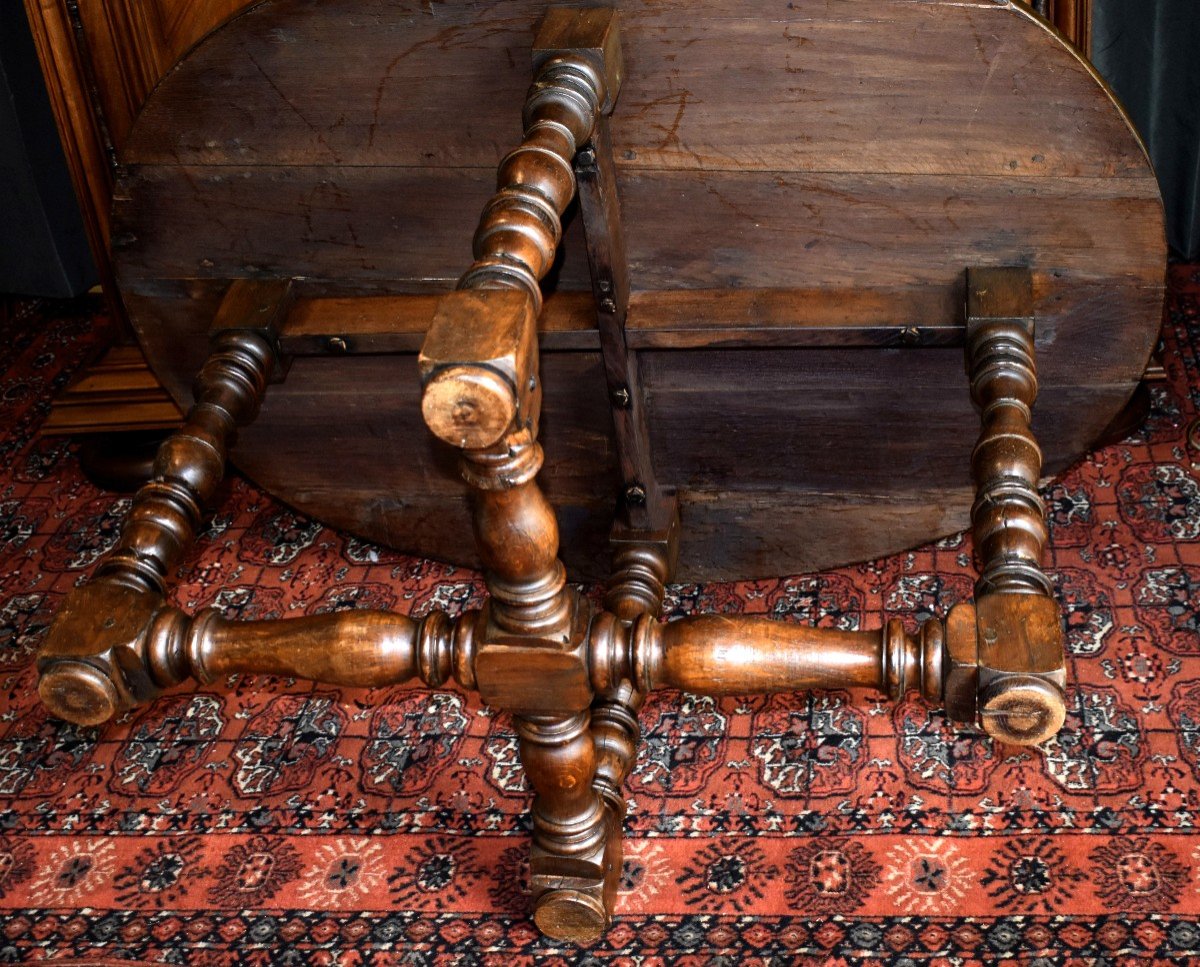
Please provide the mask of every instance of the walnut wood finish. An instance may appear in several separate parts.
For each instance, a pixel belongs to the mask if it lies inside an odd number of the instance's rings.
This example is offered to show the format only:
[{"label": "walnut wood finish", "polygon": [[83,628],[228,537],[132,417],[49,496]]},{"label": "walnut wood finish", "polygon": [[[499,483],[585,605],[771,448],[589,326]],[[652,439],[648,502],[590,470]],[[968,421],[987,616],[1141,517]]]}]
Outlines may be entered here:
[{"label": "walnut wood finish", "polygon": [[1090,57],[1092,50],[1092,0],[1046,0],[1047,9],[1044,13],[1054,24],[1059,31],[1086,57]]},{"label": "walnut wood finish", "polygon": [[981,570],[976,587],[977,632],[974,682],[968,667],[965,697],[976,705],[984,730],[1003,742],[1038,745],[1058,732],[1065,719],[1065,659],[1062,615],[1053,599],[1053,585],[1041,567],[1047,536],[1043,504],[1037,490],[1042,468],[1042,454],[1032,430],[1032,410],[1038,391],[1034,341],[1033,297],[1027,269],[972,269],[968,274],[967,323],[967,363],[973,400],[981,413],[981,432],[970,461],[978,492],[972,511],[973,539]]},{"label": "walnut wood finish", "polygon": [[[622,486],[612,535],[613,569],[605,598],[605,608],[627,627],[640,617],[656,618],[661,611],[666,586],[677,561],[679,520],[676,496],[659,484],[653,463],[642,383],[637,368],[637,356],[628,346],[627,333],[630,298],[630,282],[608,117],[598,117],[590,142],[574,159],[596,318]],[[626,803],[622,788],[635,763],[641,733],[637,718],[647,693],[627,676],[600,689],[592,705],[592,734],[598,755],[593,787],[606,805],[609,815],[611,860],[607,889],[615,892]]]},{"label": "walnut wood finish", "polygon": [[119,711],[153,697],[155,668],[146,665],[141,649],[150,622],[160,607],[167,577],[175,569],[199,526],[202,510],[223,478],[228,450],[239,427],[251,422],[257,413],[277,360],[269,329],[286,299],[287,283],[242,283],[232,286],[219,315],[226,327],[214,332],[213,352],[195,380],[195,401],[183,425],[161,445],[154,464],[153,478],[136,493],[119,539],[90,583],[71,594],[39,654],[40,697],[57,715],[86,724],[103,722]]},{"label": "walnut wood finish", "polygon": [[[623,786],[635,764],[641,735],[637,716],[646,699],[646,692],[628,676],[619,678],[610,673],[609,680],[599,686],[591,708],[591,732],[596,751],[596,765],[592,788],[606,805],[609,823],[610,864],[607,871],[606,893],[614,896],[621,864],[622,828],[627,809]],[[660,613],[665,595],[665,583],[670,579],[677,549],[678,517],[667,531],[628,531],[620,520],[614,528],[613,574],[608,583],[604,612],[596,619],[600,626],[619,621],[622,631],[641,618],[655,619]],[[590,650],[604,633],[597,634],[594,627],[589,639]],[[598,663],[593,653],[588,666],[593,670]]]},{"label": "walnut wood finish", "polygon": [[161,597],[100,578],[71,596],[58,614],[54,628],[39,656],[41,698],[56,715],[84,725],[96,725],[127,709],[153,700],[165,689],[192,678],[203,686],[232,673],[296,677],[349,687],[400,684],[416,679],[433,689],[454,681],[467,690],[474,687],[474,641],[480,612],[468,612],[455,619],[434,611],[420,621],[390,613],[366,611],[257,622],[228,621],[209,608],[193,617],[162,604]]},{"label": "walnut wood finish", "polygon": [[[524,102],[524,141],[498,165],[498,192],[485,207],[474,237],[474,262],[457,283],[461,292],[447,297],[432,323],[420,356],[423,416],[432,433],[462,449],[462,473],[472,492],[474,533],[490,596],[485,642],[480,650],[478,676],[487,683],[499,671],[507,688],[484,690],[485,699],[514,710],[522,763],[535,793],[530,868],[535,921],[550,936],[581,941],[594,940],[607,926],[619,868],[619,833],[595,789],[596,749],[592,736],[585,639],[588,615],[578,593],[567,588],[555,512],[534,480],[544,461],[537,439],[541,392],[537,362],[536,319],[542,308],[541,279],[550,268],[561,238],[561,216],[577,191],[572,161],[578,148],[590,140],[601,109],[611,110],[622,76],[616,13],[599,7],[580,11],[550,8],[534,42],[534,80]],[[529,678],[548,657],[555,669],[532,689]],[[546,714],[537,714],[542,699],[530,695],[555,684]],[[520,668],[520,680],[513,680],[510,668]]]},{"label": "walnut wood finish", "polygon": [[[486,206],[475,237],[475,261],[452,292],[412,310],[430,320],[418,357],[422,415],[433,435],[453,447],[470,496],[473,536],[490,597],[483,609],[452,619],[438,612],[421,621],[377,612],[241,624],[204,611],[193,618],[163,604],[163,580],[196,530],[200,506],[219,480],[235,426],[253,418],[274,373],[284,395],[306,371],[279,358],[279,337],[297,305],[299,282],[234,282],[215,311],[213,352],[201,370],[189,422],[160,452],[155,480],[138,494],[123,538],[94,581],[69,598],[39,656],[42,696],[56,714],[93,725],[191,676],[202,683],[232,673],[273,673],[347,685],[383,685],[416,678],[431,688],[454,681],[514,716],[523,764],[534,791],[531,877],[535,921],[552,938],[587,943],[608,925],[621,859],[622,785],[637,754],[637,711],[650,689],[667,687],[714,695],[858,687],[899,700],[911,691],[945,707],[951,721],[978,724],[998,740],[1029,745],[1048,739],[1064,721],[1062,620],[1041,567],[1046,531],[1036,487],[1044,463],[1033,424],[1040,318],[1036,274],[1027,267],[970,269],[965,276],[959,335],[965,347],[967,378],[958,377],[955,393],[979,407],[980,433],[970,463],[975,482],[973,531],[981,565],[976,599],[910,632],[895,618],[876,631],[839,631],[746,616],[699,615],[661,624],[657,618],[685,531],[665,492],[644,514],[629,512],[629,480],[648,483],[683,450],[651,432],[649,419],[617,420],[616,439],[626,506],[611,534],[613,569],[603,608],[597,609],[566,584],[557,516],[536,478],[546,462],[539,439],[544,387],[538,332],[543,282],[558,258],[562,216],[576,191],[576,172],[590,183],[582,203],[605,390],[627,388],[651,417],[668,380],[653,349],[641,371],[632,356],[625,282],[633,257],[623,245],[602,112],[612,111],[624,73],[614,10],[550,10],[534,45],[535,80],[526,100],[523,143],[499,164],[499,191]],[[307,306],[289,345],[339,351]],[[792,361],[756,356],[755,378],[768,383]],[[416,332],[376,325],[371,334],[383,346]],[[841,358],[840,347],[819,351],[805,377]],[[891,352],[943,357],[951,348],[909,348]],[[314,298],[351,314],[345,295]],[[710,341],[703,358],[721,355]]]},{"label": "walnut wood finish", "polygon": [[[167,575],[175,569],[200,522],[202,510],[223,477],[226,457],[238,427],[254,420],[276,361],[274,348],[268,339],[254,331],[229,329],[216,334],[214,351],[196,379],[195,403],[189,411],[183,426],[166,440],[157,455],[153,478],[135,496],[119,541],[98,572],[100,577],[161,594]],[[235,298],[254,282],[233,287],[230,298]]]},{"label": "walnut wood finish", "polygon": [[[243,624],[204,611],[193,619],[161,603],[165,575],[195,531],[198,509],[218,480],[232,427],[253,417],[275,363],[272,335],[290,300],[290,284],[240,284],[230,289],[215,324],[215,351],[197,379],[197,401],[184,428],[162,447],[155,480],[138,494],[122,541],[91,582],[68,600],[39,656],[40,694],[55,714],[94,725],[190,677],[204,684],[229,673],[276,673],[344,685],[384,685],[418,678],[430,688],[454,680],[494,705],[514,711],[523,762],[535,791],[532,869],[536,922],[551,936],[585,943],[607,925],[621,856],[622,786],[636,756],[638,707],[652,688],[669,687],[716,695],[850,687],[875,689],[897,701],[915,689],[929,702],[945,701],[951,719],[976,723],[1000,740],[1033,745],[1059,729],[1064,713],[1061,621],[1039,563],[1046,534],[1035,489],[1041,456],[1029,427],[1036,392],[1029,272],[1018,269],[973,271],[968,279],[967,355],[971,394],[981,409],[982,428],[973,463],[978,486],[976,538],[982,564],[978,599],[910,633],[894,618],[878,632],[844,632],[741,616],[696,616],[661,625],[656,620],[673,560],[677,526],[658,533],[617,528],[613,574],[603,611],[595,614],[565,583],[554,514],[534,480],[541,463],[536,437],[536,392],[522,399],[510,382],[512,423],[496,447],[462,450],[462,472],[473,491],[477,540],[492,598],[484,609],[453,620],[438,612],[421,621],[376,612]],[[530,375],[536,384],[537,353],[505,350],[530,344],[532,309],[523,286],[448,295],[423,360]],[[453,328],[444,321],[459,320],[465,331],[447,363],[443,349]],[[430,363],[427,387],[444,370]]]},{"label": "walnut wood finish", "polygon": [[[835,290],[807,289],[642,291],[629,294],[624,314],[596,310],[609,294],[609,280],[599,273],[592,292],[552,292],[545,296],[537,327],[542,352],[595,351],[602,349],[601,328],[618,328],[603,320],[623,321],[619,340],[613,340],[631,363],[640,349],[875,347],[954,347],[963,345],[962,287],[910,289],[861,286]],[[297,278],[298,298],[279,335],[282,350],[290,355],[323,356],[399,354],[419,351],[442,300],[441,295],[348,293],[336,285],[318,285]],[[610,398],[624,388],[633,375],[625,371],[609,373],[609,355],[605,356],[605,375],[612,383]],[[622,410],[632,412],[632,404],[621,403]],[[580,173],[581,187],[589,184]]]},{"label": "walnut wood finish", "polygon": [[536,364],[536,310],[527,293],[515,291],[481,293],[469,290],[442,297],[418,358],[423,383],[422,410],[426,425],[441,439],[459,448],[477,450],[496,445],[515,423],[534,431],[539,399]]},{"label": "walnut wood finish", "polygon": [[614,438],[622,482],[619,505],[620,527],[649,532],[666,528],[678,513],[675,495],[659,484],[650,449],[650,438],[642,382],[638,372],[636,352],[631,351],[626,337],[630,298],[630,281],[608,119],[600,116],[595,126],[590,144],[577,154],[574,164],[579,186],[578,192],[599,337],[609,401],[612,408]]},{"label": "walnut wood finish", "polygon": [[[1156,336],[1165,253],[1157,188],[1135,135],[1087,67],[1029,10],[1012,4],[893,0],[798,0],[767,18],[752,0],[620,1],[625,69],[610,128],[630,293],[625,341],[636,359],[657,482],[680,495],[680,580],[733,579],[805,571],[889,553],[966,526],[973,495],[968,456],[978,420],[961,386],[966,265],[1029,265],[1033,272],[1041,388],[1035,425],[1049,475],[1075,462],[1126,401]],[[125,148],[115,227],[123,290],[156,371],[179,400],[204,357],[206,328],[229,278],[300,275],[314,297],[379,296],[358,333],[353,310],[310,329],[312,346],[231,457],[250,477],[314,518],[402,549],[480,567],[444,447],[422,427],[417,372],[404,361],[323,351],[335,337],[357,353],[418,351],[433,312],[381,350],[396,296],[433,300],[452,287],[515,125],[515,108],[528,85],[529,28],[544,14],[546,0],[507,0],[502,16],[449,0],[431,18],[416,0],[269,0],[217,31],[162,82],[139,117]],[[603,580],[613,496],[626,484],[612,419],[584,223],[584,197],[563,215],[563,241],[547,275],[540,321],[546,495],[559,513],[564,564],[581,579]],[[308,441],[334,426],[343,442],[336,467],[314,467]],[[404,447],[379,448],[380,437],[406,441]],[[314,304],[310,324],[331,307]]]},{"label": "walnut wood finish", "polygon": [[972,270],[968,277],[968,364],[972,400],[981,412],[982,428],[970,462],[978,493],[971,513],[974,544],[983,568],[976,589],[977,596],[995,593],[1021,593],[1052,594],[1052,586],[1040,566],[1048,537],[1042,501],[1037,491],[1043,456],[1031,429],[1032,411],[1038,388],[1035,360],[1031,285],[1027,270]]}]

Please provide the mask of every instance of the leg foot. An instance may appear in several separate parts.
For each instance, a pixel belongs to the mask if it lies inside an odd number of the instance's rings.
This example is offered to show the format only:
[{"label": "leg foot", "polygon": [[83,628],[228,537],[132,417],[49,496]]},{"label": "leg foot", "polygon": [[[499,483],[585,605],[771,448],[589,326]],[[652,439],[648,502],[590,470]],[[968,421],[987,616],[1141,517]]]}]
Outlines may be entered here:
[{"label": "leg foot", "polygon": [[533,807],[533,842],[530,866],[535,918],[541,930],[556,939],[582,943],[594,939],[608,926],[611,897],[613,854],[613,828],[603,803],[593,788],[596,766],[596,754],[590,729],[590,713],[586,711],[565,717],[543,716],[516,719],[522,762],[536,795]]},{"label": "leg foot", "polygon": [[567,941],[583,945],[593,942],[601,936],[609,925],[609,916],[603,901],[588,893],[558,888],[542,894],[536,902],[534,913],[534,920],[541,932],[554,939]]},{"label": "leg foot", "polygon": [[981,694],[979,716],[984,730],[996,740],[1014,745],[1038,745],[1054,736],[1064,724],[1066,712],[1062,690],[1044,679],[1031,676],[1012,676],[995,682]]},{"label": "leg foot", "polygon": [[117,715],[124,707],[120,697],[110,678],[91,665],[77,661],[61,661],[41,674],[37,689],[41,700],[56,717],[87,727],[99,726]]}]

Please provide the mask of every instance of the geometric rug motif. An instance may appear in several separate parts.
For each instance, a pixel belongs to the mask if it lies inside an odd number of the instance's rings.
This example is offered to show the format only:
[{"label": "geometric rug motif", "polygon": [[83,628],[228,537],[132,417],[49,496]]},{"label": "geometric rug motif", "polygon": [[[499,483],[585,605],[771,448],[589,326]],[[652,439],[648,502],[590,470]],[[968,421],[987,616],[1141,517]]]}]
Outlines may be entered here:
[{"label": "geometric rug motif", "polygon": [[[630,784],[622,890],[613,927],[586,953],[539,937],[528,916],[529,800],[510,719],[455,691],[329,688],[291,680],[232,678],[196,692],[182,688],[97,730],[53,720],[38,703],[33,657],[56,608],[114,543],[128,499],[98,491],[81,475],[72,443],[35,435],[53,397],[109,337],[109,324],[86,303],[19,303],[0,324],[0,615],[0,960],[253,965],[417,963],[792,964],[1133,964],[1200,963],[1200,453],[1188,449],[1185,430],[1200,409],[1200,267],[1172,267],[1163,354],[1169,382],[1154,389],[1152,417],[1134,437],[1091,455],[1048,488],[1049,570],[1067,610],[1070,685],[1066,726],[1039,754],[948,728],[938,712],[842,691],[719,700],[656,692],[641,713],[644,740]],[[180,572],[171,599],[189,612],[212,605],[234,618],[270,618],[357,608],[457,612],[482,600],[479,574],[372,545],[303,517],[232,474]],[[900,555],[822,573],[746,582],[670,587],[666,613],[755,613],[853,630],[900,616],[909,629],[972,594],[970,535],[959,535]]]}]

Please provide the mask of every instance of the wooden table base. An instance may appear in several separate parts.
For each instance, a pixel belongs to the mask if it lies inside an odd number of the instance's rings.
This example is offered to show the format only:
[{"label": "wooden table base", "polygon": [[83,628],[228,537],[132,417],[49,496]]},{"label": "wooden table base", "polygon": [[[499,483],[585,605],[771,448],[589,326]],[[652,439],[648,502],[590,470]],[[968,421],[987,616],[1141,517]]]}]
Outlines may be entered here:
[{"label": "wooden table base", "polygon": [[[213,353],[197,377],[195,406],[158,453],[153,478],[135,496],[121,540],[90,583],[70,594],[39,653],[40,695],[55,715],[94,726],[190,678],[204,685],[233,673],[261,673],[347,686],[379,686],[417,680],[432,689],[452,682],[515,716],[523,764],[535,793],[531,865],[534,918],[554,938],[586,943],[605,930],[621,865],[622,785],[637,757],[637,712],[650,690],[667,686],[709,696],[860,686],[898,699],[915,690],[958,723],[979,726],[1001,741],[1035,746],[1057,732],[1064,718],[1063,624],[1041,564],[1046,532],[1037,486],[1042,457],[1029,423],[1037,391],[1030,278],[1027,269],[970,270],[965,333],[969,390],[981,413],[982,429],[971,461],[978,492],[971,520],[982,569],[975,599],[909,633],[896,618],[877,631],[839,631],[742,616],[695,616],[662,624],[658,619],[681,525],[672,494],[654,480],[634,358],[624,350],[624,317],[628,296],[605,124],[622,77],[617,19],[613,10],[550,10],[535,43],[535,79],[525,105],[525,141],[500,164],[499,191],[486,207],[475,237],[475,259],[454,293],[439,299],[420,355],[424,420],[436,435],[459,451],[490,598],[482,609],[452,617],[437,611],[418,621],[393,613],[362,611],[262,622],[230,622],[211,609],[190,616],[164,602],[165,581],[178,564],[222,475],[235,428],[252,420],[271,382],[287,376],[280,338],[293,305],[289,282],[234,282],[213,326]],[[540,280],[554,259],[562,213],[575,194],[579,174],[598,316],[624,480],[613,536],[614,567],[603,609],[593,607],[566,583],[555,514],[538,485],[540,389],[536,327],[541,305]]]}]

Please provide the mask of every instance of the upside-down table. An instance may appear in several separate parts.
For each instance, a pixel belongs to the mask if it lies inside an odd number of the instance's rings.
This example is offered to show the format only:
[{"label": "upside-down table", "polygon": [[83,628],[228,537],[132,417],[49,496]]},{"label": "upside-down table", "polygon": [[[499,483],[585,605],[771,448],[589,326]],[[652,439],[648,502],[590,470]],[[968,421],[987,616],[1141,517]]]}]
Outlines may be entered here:
[{"label": "upside-down table", "polygon": [[[1037,745],[1062,725],[1066,688],[1061,617],[1041,561],[1047,537],[1038,481],[1077,460],[1124,406],[1156,340],[1165,257],[1159,195],[1142,147],[1116,102],[1082,60],[1027,8],[1011,2],[624,0],[611,8],[394,0],[270,0],[239,16],[201,44],[164,80],[139,118],[123,159],[113,241],[123,293],[149,359],[172,393],[196,401],[134,500],[118,546],[63,606],[39,654],[41,697],[58,716],[93,726],[190,678],[206,684],[235,672],[268,673],[348,685],[456,684],[513,713],[534,798],[531,870],[535,921],[551,936],[585,942],[606,928],[619,863],[624,780],[637,755],[637,709],[655,687],[722,695],[860,685],[897,698],[914,689],[954,721],[1012,743]],[[282,499],[327,522],[403,549],[483,568],[490,598],[482,609],[422,618],[366,610],[252,623],[170,606],[166,589],[230,460]],[[721,614],[658,622],[666,581],[813,569],[895,551],[971,522],[979,569],[975,599],[913,630],[894,618],[877,631],[841,630]],[[604,607],[593,607],[565,578],[609,575]]]}]

